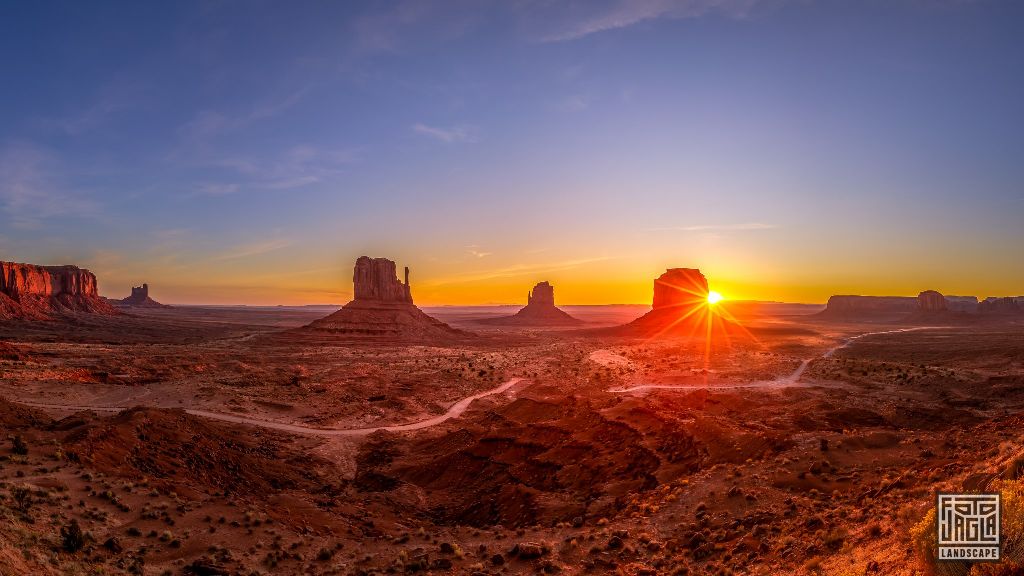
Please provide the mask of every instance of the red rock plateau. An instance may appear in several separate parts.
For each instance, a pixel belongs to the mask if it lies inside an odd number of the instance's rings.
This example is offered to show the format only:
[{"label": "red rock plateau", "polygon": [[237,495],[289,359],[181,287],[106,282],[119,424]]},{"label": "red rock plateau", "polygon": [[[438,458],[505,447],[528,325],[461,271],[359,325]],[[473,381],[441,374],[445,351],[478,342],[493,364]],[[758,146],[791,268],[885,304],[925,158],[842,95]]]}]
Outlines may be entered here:
[{"label": "red rock plateau", "polygon": [[132,287],[131,295],[121,300],[113,302],[115,306],[120,306],[134,308],[138,307],[147,308],[169,308],[170,306],[160,303],[152,299],[149,295],[148,284],[144,283],[139,287]]},{"label": "red rock plateau", "polygon": [[545,280],[535,285],[532,291],[528,293],[527,305],[512,316],[482,320],[479,322],[494,325],[521,326],[575,326],[582,322],[555,306],[554,299],[554,287]]},{"label": "red rock plateau", "polygon": [[86,313],[110,315],[119,314],[114,308],[98,295],[96,277],[89,271],[73,266],[44,266],[0,261],[0,319],[16,319],[39,320],[75,313]]},{"label": "red rock plateau", "polygon": [[413,304],[409,282],[409,269],[405,268],[405,282],[398,281],[395,262],[387,259],[362,256],[357,259],[354,270],[354,299],[338,311],[307,326],[306,330],[329,333],[343,337],[380,339],[413,340],[448,339],[466,334],[426,314]]}]

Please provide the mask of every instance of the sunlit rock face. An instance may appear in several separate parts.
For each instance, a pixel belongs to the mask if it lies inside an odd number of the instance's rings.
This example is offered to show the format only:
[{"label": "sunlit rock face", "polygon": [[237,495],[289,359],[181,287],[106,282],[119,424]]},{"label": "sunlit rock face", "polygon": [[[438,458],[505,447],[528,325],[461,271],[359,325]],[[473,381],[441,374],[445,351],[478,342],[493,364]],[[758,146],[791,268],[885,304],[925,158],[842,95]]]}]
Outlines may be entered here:
[{"label": "sunlit rock face", "polygon": [[707,280],[699,269],[681,268],[671,268],[654,280],[654,290],[652,306],[655,310],[670,307],[702,305],[706,302],[707,295],[709,291]]},{"label": "sunlit rock face", "polygon": [[946,311],[948,308],[945,297],[940,293],[933,290],[928,290],[921,292],[918,296],[918,310],[925,312],[937,312]]},{"label": "sunlit rock face", "polygon": [[413,303],[409,283],[409,268],[405,267],[405,279],[404,283],[398,280],[396,273],[396,263],[384,258],[371,258],[363,256],[356,260],[353,278],[355,300],[362,300]]},{"label": "sunlit rock face", "polygon": [[46,266],[9,262],[0,262],[0,318],[44,319],[54,314],[81,312],[104,314],[118,314],[116,310],[98,296],[96,277],[90,271],[74,266]]},{"label": "sunlit rock face", "polygon": [[479,321],[483,324],[499,325],[542,326],[569,326],[578,324],[582,322],[555,306],[554,295],[554,287],[546,280],[535,285],[532,291],[528,293],[526,306],[518,311],[515,315],[497,318],[493,318]]},{"label": "sunlit rock face", "polygon": [[307,326],[302,330],[333,334],[344,338],[429,341],[462,337],[467,333],[455,329],[440,321],[427,315],[413,304],[409,282],[409,269],[405,268],[405,282],[398,281],[395,262],[387,259],[362,256],[356,262],[353,275],[354,299],[338,311]]}]

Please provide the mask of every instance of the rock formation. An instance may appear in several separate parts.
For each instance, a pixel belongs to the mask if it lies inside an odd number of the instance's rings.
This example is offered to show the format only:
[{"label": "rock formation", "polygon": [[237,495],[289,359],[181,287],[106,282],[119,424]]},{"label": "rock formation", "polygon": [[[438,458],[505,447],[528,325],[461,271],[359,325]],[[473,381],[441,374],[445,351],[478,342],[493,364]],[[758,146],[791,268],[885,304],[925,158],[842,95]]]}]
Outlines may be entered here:
[{"label": "rock formation", "polygon": [[170,308],[170,306],[162,304],[149,297],[149,293],[148,284],[144,283],[139,287],[132,287],[131,295],[121,300],[113,302],[115,306],[129,307],[156,308]]},{"label": "rock formation", "polygon": [[697,305],[703,305],[706,301],[709,290],[707,281],[703,274],[697,269],[681,268],[673,268],[668,270],[654,281],[654,290],[652,306],[655,310],[662,308],[683,306],[690,307]]},{"label": "rock formation", "polygon": [[902,318],[918,309],[918,298],[911,297],[879,296],[835,295],[829,298],[826,309],[818,314],[822,317],[839,320],[875,320],[898,319]]},{"label": "rock formation", "polygon": [[405,268],[405,283],[397,279],[395,262],[384,258],[371,258],[364,256],[357,259],[353,273],[354,299],[336,312],[307,326],[302,330],[332,333],[343,337],[394,340],[427,340],[459,337],[467,335],[426,314],[413,304],[409,282],[409,269]]},{"label": "rock formation", "polygon": [[535,284],[533,290],[527,294],[527,305],[512,316],[479,320],[481,324],[519,326],[568,326],[580,324],[581,321],[573,317],[554,305],[554,290],[552,285],[546,281]]},{"label": "rock formation", "polygon": [[995,315],[1015,315],[1024,313],[1024,297],[989,297],[978,304],[978,314]]},{"label": "rock formation", "polygon": [[922,292],[918,296],[918,310],[922,312],[932,313],[937,312],[943,312],[948,310],[946,299],[941,293],[933,290],[927,290]]},{"label": "rock formation", "polygon": [[732,334],[735,324],[727,315],[715,313],[714,308],[708,304],[707,297],[709,292],[708,281],[698,269],[680,268],[671,268],[654,280],[654,291],[651,311],[637,319],[623,326],[610,330],[614,333],[628,335],[632,334],[650,337],[659,336],[676,336],[703,337],[707,335],[709,330],[717,333],[724,330]]},{"label": "rock formation", "polygon": [[960,296],[946,295],[945,297],[947,308],[952,311],[972,314],[978,312],[978,298],[974,296]]},{"label": "rock formation", "polygon": [[46,319],[54,315],[61,315],[79,312],[112,315],[119,313],[98,295],[96,277],[89,271],[73,266],[44,266],[0,261],[0,319],[10,319],[14,318],[35,320]]},{"label": "rock formation", "polygon": [[363,256],[356,260],[353,279],[355,300],[402,302],[413,304],[409,284],[409,267],[404,268],[404,284],[396,278],[396,266],[394,262],[384,258],[371,258]]}]

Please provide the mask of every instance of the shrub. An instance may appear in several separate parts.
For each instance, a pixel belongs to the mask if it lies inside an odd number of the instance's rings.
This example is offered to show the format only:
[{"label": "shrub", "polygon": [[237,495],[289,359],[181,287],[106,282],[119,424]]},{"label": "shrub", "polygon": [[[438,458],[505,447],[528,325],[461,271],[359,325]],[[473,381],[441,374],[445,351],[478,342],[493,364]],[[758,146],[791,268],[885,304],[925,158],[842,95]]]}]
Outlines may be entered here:
[{"label": "shrub", "polygon": [[76,552],[84,546],[85,542],[85,537],[77,521],[72,518],[71,522],[60,529],[61,543],[61,547],[66,551],[72,553]]},{"label": "shrub", "polygon": [[20,435],[15,435],[12,440],[12,452],[17,455],[28,455],[28,449],[27,445],[24,441]]}]

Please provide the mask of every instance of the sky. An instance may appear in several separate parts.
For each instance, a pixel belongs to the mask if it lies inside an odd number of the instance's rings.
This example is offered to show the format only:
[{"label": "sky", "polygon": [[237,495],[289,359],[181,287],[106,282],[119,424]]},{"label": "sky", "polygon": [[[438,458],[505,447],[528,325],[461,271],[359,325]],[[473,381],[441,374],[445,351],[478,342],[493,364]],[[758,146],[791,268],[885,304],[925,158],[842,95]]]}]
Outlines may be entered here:
[{"label": "sky", "polygon": [[522,303],[534,282],[551,281],[561,304],[650,303],[653,279],[668,267],[698,267],[726,298],[822,303],[832,294],[914,295],[924,289],[985,297],[1024,293],[1024,3],[1014,0],[587,0],[270,2],[265,0],[182,2],[6,2],[0,10],[0,260],[84,266],[97,274],[101,295],[121,298],[146,281],[154,298],[167,303],[240,304],[344,303],[352,297],[351,269],[357,256],[387,257],[411,268],[413,298],[424,305]]}]

